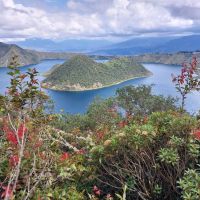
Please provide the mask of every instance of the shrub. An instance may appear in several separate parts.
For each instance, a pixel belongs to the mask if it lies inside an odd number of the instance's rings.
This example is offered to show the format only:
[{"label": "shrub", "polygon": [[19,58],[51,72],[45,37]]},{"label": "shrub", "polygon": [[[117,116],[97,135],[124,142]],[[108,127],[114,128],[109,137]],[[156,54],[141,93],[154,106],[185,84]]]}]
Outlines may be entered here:
[{"label": "shrub", "polygon": [[198,171],[191,169],[189,169],[185,171],[184,175],[178,182],[179,186],[182,190],[182,198],[185,200],[199,200],[200,198],[200,187],[199,189],[200,183],[200,175]]}]

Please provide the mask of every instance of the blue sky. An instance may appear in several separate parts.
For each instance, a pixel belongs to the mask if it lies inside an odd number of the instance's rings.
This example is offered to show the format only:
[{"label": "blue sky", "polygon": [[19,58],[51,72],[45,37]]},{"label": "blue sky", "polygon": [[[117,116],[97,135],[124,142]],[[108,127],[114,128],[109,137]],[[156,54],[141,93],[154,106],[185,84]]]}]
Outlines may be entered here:
[{"label": "blue sky", "polygon": [[38,7],[44,9],[48,10],[49,11],[60,11],[60,10],[64,11],[66,8],[66,6],[67,0],[17,0],[14,2],[19,3],[20,3],[26,6]]},{"label": "blue sky", "polygon": [[200,28],[200,0],[0,0],[0,41],[11,41],[22,40],[32,38],[40,38],[45,39],[60,40],[72,38],[79,39],[83,38],[92,39],[103,39],[124,40],[130,37],[168,36],[176,35],[199,34]]}]

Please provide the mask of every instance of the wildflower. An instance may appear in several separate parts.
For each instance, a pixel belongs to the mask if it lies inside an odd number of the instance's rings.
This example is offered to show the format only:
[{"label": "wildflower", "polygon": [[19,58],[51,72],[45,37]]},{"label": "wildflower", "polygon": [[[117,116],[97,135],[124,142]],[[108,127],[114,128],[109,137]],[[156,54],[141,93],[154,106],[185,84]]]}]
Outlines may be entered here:
[{"label": "wildflower", "polygon": [[1,198],[5,198],[10,199],[12,198],[13,194],[12,188],[8,186],[3,186],[2,189],[4,190],[1,195]]},{"label": "wildflower", "polygon": [[99,196],[100,196],[101,192],[102,191],[98,190],[94,193]]},{"label": "wildflower", "polygon": [[18,143],[17,139],[14,133],[14,132],[9,130],[9,131],[6,132],[6,137],[9,142],[15,145],[19,144]]},{"label": "wildflower", "polygon": [[82,155],[86,153],[87,152],[83,149],[81,149],[77,151],[76,154]]},{"label": "wildflower", "polygon": [[22,139],[24,135],[27,130],[27,129],[24,124],[20,124],[20,125],[17,131],[17,136],[18,134],[19,139]]},{"label": "wildflower", "polygon": [[70,156],[69,153],[65,152],[60,156],[60,160],[62,161],[66,161],[65,160],[69,159]]},{"label": "wildflower", "polygon": [[17,166],[18,162],[19,164],[19,159],[18,155],[14,155],[9,158],[9,163],[11,167],[13,167]]},{"label": "wildflower", "polygon": [[100,196],[101,192],[99,188],[95,185],[93,188],[94,195],[95,194],[99,196]]},{"label": "wildflower", "polygon": [[200,130],[198,130],[193,133],[194,137],[198,140],[200,140]]}]

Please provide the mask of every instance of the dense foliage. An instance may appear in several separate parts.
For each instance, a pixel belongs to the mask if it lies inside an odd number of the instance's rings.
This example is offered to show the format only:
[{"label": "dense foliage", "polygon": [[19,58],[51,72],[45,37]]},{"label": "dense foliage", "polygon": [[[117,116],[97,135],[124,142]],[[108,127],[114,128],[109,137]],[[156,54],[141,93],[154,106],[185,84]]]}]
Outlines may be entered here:
[{"label": "dense foliage", "polygon": [[98,63],[86,56],[82,56],[78,55],[79,56],[75,56],[68,61],[61,65],[56,67],[49,73],[48,73],[47,77],[44,81],[43,86],[54,89],[63,90],[80,90],[98,88],[120,82],[129,79],[136,77],[146,76],[150,74],[142,65],[138,64],[131,59],[125,58],[118,58],[108,62],[104,64],[102,63]]},{"label": "dense foliage", "polygon": [[86,114],[82,115],[48,114],[45,109],[49,99],[40,89],[37,79],[37,71],[33,69],[23,75],[16,67],[16,56],[10,66],[11,84],[5,97],[0,95],[0,199],[12,200],[10,199],[23,200],[29,199],[38,200],[66,200],[116,200],[158,200],[162,199],[171,200],[200,200],[199,188],[200,180],[200,122],[197,117],[192,116],[175,106],[176,100],[170,97],[156,96],[152,94],[150,86],[141,86],[137,87],[131,86],[118,90],[115,98],[105,100],[97,98],[90,106]]}]

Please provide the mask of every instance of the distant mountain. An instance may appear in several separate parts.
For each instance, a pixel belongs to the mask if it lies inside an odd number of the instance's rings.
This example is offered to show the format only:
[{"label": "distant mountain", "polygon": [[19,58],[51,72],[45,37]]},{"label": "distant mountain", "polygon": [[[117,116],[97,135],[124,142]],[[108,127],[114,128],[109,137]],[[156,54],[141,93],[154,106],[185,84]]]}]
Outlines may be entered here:
[{"label": "distant mountain", "polygon": [[68,52],[66,51],[75,52],[85,52],[94,51],[105,47],[114,43],[111,42],[106,40],[97,40],[73,39],[66,40],[60,41],[54,41],[46,39],[41,39],[35,38],[37,39],[28,39],[24,41],[16,42],[16,44],[24,48],[30,49],[34,49],[40,51],[46,51],[51,52],[49,51],[58,52]]},{"label": "distant mountain", "polygon": [[195,51],[200,50],[200,35],[194,35],[190,36],[187,36],[175,39],[167,42],[163,45],[161,45],[156,48],[155,47],[155,51],[160,52],[165,52],[172,53],[182,51]]},{"label": "distant mountain", "polygon": [[115,44],[101,50],[94,52],[94,54],[109,55],[133,55],[149,53],[158,53],[156,52],[165,53],[172,53],[182,51],[196,51],[200,49],[200,35],[191,35],[193,36],[188,36],[176,38],[171,37],[169,38],[141,38],[129,40],[121,43]]},{"label": "distant mountain", "polygon": [[57,65],[47,74],[47,78],[43,82],[43,87],[52,89],[56,90],[71,91],[78,91],[96,89],[119,83],[132,78],[144,76],[147,76],[151,73],[145,69],[142,65],[138,64],[131,59],[127,58],[118,58],[103,64],[104,63],[98,63],[86,56],[82,55],[78,55],[73,57],[61,65]]},{"label": "distant mountain", "polygon": [[158,46],[163,45],[171,40],[175,38],[176,37],[148,37],[150,38],[144,37],[146,38],[136,38],[132,39],[122,42],[108,46],[105,48],[104,49],[93,52],[93,54],[112,55],[131,55],[145,53],[151,52],[152,49]]}]

